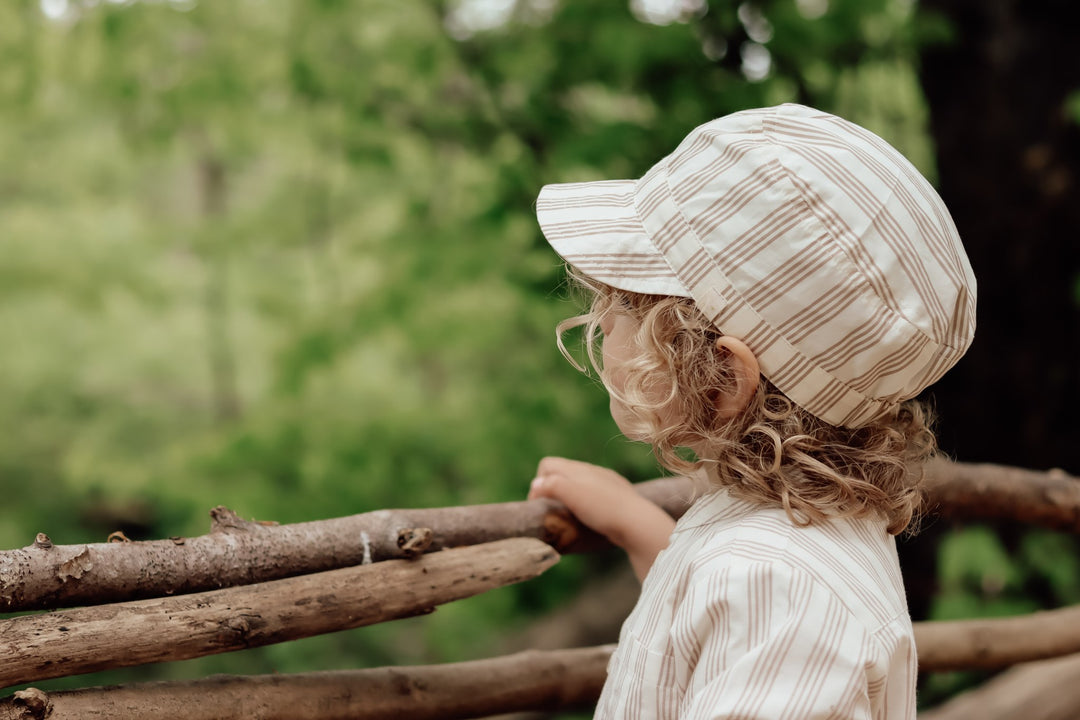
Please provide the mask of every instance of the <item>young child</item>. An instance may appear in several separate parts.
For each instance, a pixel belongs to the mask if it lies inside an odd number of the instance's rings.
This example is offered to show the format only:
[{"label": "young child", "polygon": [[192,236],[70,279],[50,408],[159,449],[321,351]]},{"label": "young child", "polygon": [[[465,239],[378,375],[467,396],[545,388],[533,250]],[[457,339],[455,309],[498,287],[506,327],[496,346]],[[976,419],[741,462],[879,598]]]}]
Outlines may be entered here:
[{"label": "young child", "polygon": [[543,234],[593,296],[589,313],[560,324],[559,335],[582,324],[590,358],[610,394],[612,416],[628,438],[650,442],[660,462],[672,471],[705,475],[709,487],[677,524],[611,470],[556,457],[542,460],[529,496],[559,498],[582,521],[626,550],[643,586],[637,605],[623,627],[597,711],[598,718],[865,718],[897,720],[915,718],[916,653],[893,537],[914,521],[920,502],[921,464],[935,448],[926,413],[912,398],[956,363],[971,342],[975,321],[975,280],[950,215],[933,189],[901,155],[877,136],[840,118],[795,104],[735,113],[699,127],[640,179],[545,186],[536,205]]}]

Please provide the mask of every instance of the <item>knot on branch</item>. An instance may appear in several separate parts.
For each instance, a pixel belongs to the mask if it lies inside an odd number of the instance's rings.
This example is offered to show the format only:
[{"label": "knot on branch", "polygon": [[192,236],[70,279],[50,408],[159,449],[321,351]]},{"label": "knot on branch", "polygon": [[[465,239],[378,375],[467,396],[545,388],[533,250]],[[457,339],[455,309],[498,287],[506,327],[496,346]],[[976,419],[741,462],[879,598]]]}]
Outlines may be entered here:
[{"label": "knot on branch", "polygon": [[248,521],[240,517],[232,510],[223,506],[217,506],[210,510],[211,521],[211,532],[249,531],[255,527],[262,527],[259,523]]},{"label": "knot on branch", "polygon": [[559,551],[563,551],[572,546],[581,537],[581,527],[578,522],[565,507],[560,504],[554,507],[544,514],[543,521],[543,535],[542,540]]},{"label": "knot on branch", "polygon": [[397,545],[406,558],[413,558],[423,553],[431,546],[433,539],[433,531],[429,528],[423,527],[421,528],[403,528],[398,531]]},{"label": "knot on branch", "polygon": [[53,543],[47,534],[43,533],[37,533],[34,543],[34,546],[41,549],[48,549],[53,547]]},{"label": "knot on branch", "polygon": [[48,694],[36,688],[28,688],[24,690],[15,692],[13,696],[14,704],[24,711],[22,716],[28,720],[43,720],[51,715],[52,707]]},{"label": "knot on branch", "polygon": [[265,627],[267,623],[259,614],[250,613],[229,617],[219,622],[217,640],[223,647],[234,647],[239,645],[248,646],[252,634]]}]

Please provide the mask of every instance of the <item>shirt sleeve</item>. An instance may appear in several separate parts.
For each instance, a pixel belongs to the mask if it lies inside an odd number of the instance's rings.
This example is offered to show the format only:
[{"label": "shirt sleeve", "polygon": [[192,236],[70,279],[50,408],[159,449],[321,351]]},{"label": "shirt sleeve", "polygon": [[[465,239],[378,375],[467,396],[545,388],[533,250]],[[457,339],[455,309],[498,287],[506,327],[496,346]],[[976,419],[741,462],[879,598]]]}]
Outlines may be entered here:
[{"label": "shirt sleeve", "polygon": [[805,572],[776,562],[737,562],[694,578],[674,613],[672,635],[676,658],[684,670],[685,692],[680,703],[679,717],[688,720],[718,720],[732,718],[743,720],[819,719],[842,720],[869,720],[872,716],[870,688],[877,647],[875,639],[835,594]]}]

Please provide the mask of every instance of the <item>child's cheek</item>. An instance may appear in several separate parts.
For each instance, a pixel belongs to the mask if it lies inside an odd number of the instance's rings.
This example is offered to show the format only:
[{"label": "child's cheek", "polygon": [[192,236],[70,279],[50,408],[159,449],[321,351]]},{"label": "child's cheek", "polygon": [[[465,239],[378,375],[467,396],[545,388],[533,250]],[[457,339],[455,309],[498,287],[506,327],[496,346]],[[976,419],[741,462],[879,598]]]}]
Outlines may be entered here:
[{"label": "child's cheek", "polygon": [[623,435],[630,440],[646,442],[651,442],[653,429],[648,422],[632,411],[613,395],[609,402],[609,409],[613,419]]}]

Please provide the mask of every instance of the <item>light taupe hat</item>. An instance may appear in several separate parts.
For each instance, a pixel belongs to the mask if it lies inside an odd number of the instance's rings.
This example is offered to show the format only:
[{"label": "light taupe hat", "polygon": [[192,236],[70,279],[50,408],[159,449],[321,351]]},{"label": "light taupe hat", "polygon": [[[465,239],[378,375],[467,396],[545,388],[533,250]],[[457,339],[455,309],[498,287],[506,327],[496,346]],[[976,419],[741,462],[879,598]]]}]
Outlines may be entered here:
[{"label": "light taupe hat", "polygon": [[586,275],[614,287],[638,293],[691,297],[722,333],[742,339],[757,356],[764,376],[801,407],[833,425],[859,427],[921,392],[958,361],[972,341],[975,325],[976,282],[952,219],[936,191],[902,155],[875,134],[833,115],[790,104],[735,113],[702,125],[640,179],[547,185],[537,200],[537,216],[547,240],[565,260]]}]

